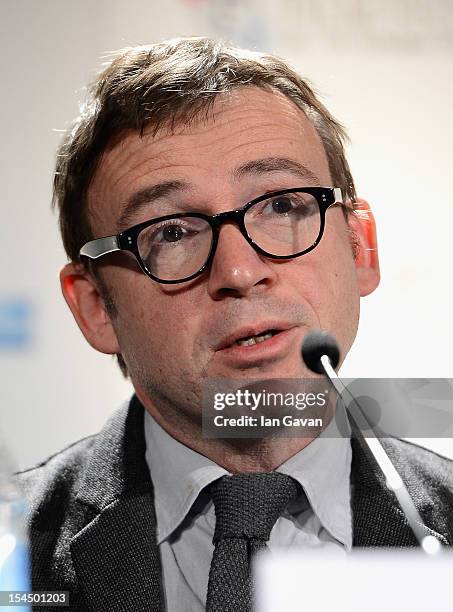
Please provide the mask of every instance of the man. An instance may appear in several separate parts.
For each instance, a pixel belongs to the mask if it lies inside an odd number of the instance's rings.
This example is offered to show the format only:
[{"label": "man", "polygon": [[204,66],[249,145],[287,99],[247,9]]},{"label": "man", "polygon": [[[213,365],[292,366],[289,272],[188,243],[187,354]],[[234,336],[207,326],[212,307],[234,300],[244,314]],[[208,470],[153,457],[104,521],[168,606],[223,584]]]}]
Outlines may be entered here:
[{"label": "man", "polygon": [[[69,590],[73,610],[247,610],[250,605],[248,570],[252,551],[265,547],[329,547],[348,552],[352,546],[414,546],[415,539],[395,501],[356,440],[311,438],[214,439],[203,436],[201,421],[203,385],[213,379],[298,379],[309,374],[300,357],[300,343],[310,330],[323,328],[337,337],[343,359],[356,338],[360,299],[378,287],[379,272],[374,221],[367,202],[357,199],[343,148],[344,132],[298,75],[278,58],[229,48],[205,38],[175,40],[121,52],[95,82],[90,101],[59,151],[54,190],[64,244],[70,261],[61,271],[62,292],[85,338],[98,351],[117,355],[122,371],[130,377],[136,392],[128,407],[116,412],[101,433],[81,441],[21,476],[31,501],[34,589]],[[445,510],[451,502],[451,462],[405,443],[390,440],[387,445],[416,499],[429,531],[446,544],[452,543],[453,520]]]}]

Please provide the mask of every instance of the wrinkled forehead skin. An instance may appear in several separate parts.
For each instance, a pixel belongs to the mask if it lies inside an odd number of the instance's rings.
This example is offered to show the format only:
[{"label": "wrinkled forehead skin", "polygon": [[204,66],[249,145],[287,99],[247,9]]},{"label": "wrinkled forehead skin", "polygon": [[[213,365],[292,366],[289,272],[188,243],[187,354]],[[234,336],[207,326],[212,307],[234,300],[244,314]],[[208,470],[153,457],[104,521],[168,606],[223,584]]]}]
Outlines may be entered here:
[{"label": "wrinkled forehead skin", "polygon": [[[96,237],[116,232],[118,219],[123,205],[133,192],[145,187],[150,181],[157,182],[174,178],[192,180],[195,174],[199,178],[198,197],[205,189],[206,195],[221,196],[221,192],[231,180],[231,174],[234,168],[244,162],[268,156],[295,158],[317,174],[321,185],[331,185],[331,179],[323,144],[316,130],[301,109],[279,91],[268,92],[255,87],[247,87],[218,95],[208,112],[203,112],[188,125],[164,126],[154,135],[152,124],[145,129],[143,136],[131,131],[115,136],[100,158],[88,192],[88,211],[91,224]],[[300,184],[301,180],[294,177],[294,184]],[[213,178],[219,187],[214,189]]]}]

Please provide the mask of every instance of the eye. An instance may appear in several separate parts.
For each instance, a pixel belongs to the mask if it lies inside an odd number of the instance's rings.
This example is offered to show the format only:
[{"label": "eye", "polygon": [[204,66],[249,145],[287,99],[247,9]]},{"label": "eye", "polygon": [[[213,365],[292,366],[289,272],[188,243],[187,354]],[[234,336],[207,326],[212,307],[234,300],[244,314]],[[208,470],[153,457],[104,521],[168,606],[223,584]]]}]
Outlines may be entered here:
[{"label": "eye", "polygon": [[286,196],[283,196],[276,198],[271,201],[272,211],[280,215],[281,214],[286,214],[295,208],[296,204],[292,202],[290,198]]},{"label": "eye", "polygon": [[289,220],[301,222],[320,213],[316,199],[310,194],[303,192],[294,192],[269,197],[255,204],[248,212],[248,220],[259,219],[262,221],[285,223]]},{"label": "eye", "polygon": [[155,226],[148,236],[148,239],[151,239],[154,244],[160,244],[164,245],[170,243],[176,243],[181,241],[190,232],[182,225],[188,226],[189,224],[182,221],[171,220]]},{"label": "eye", "polygon": [[278,196],[264,200],[259,208],[260,214],[272,217],[286,217],[291,216],[304,217],[312,214],[313,202],[313,198],[304,194],[295,194],[290,194]]},{"label": "eye", "polygon": [[169,242],[177,242],[182,238],[184,234],[184,230],[179,226],[175,225],[171,225],[162,229],[160,233],[162,234],[162,240]]},{"label": "eye", "polygon": [[186,217],[182,218],[171,218],[152,225],[141,231],[137,240],[138,249],[143,259],[149,258],[150,254],[163,253],[168,253],[174,255],[178,253],[193,251],[197,248],[200,241],[206,241],[209,245],[212,236],[209,223],[204,219],[192,217]]}]

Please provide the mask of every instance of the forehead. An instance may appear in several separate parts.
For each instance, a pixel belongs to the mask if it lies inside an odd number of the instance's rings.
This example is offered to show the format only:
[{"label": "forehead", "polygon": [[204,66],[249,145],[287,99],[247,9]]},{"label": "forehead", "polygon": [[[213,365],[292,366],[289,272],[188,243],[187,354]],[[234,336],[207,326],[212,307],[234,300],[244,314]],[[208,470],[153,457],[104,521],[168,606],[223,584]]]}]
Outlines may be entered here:
[{"label": "forehead", "polygon": [[252,179],[251,175],[237,173],[238,168],[256,160],[268,158],[287,158],[302,165],[319,178],[319,184],[330,185],[330,176],[325,151],[319,136],[308,118],[294,103],[281,93],[250,87],[219,95],[208,113],[185,125],[178,126],[171,131],[166,126],[154,134],[149,130],[141,136],[135,132],[127,133],[102,155],[88,192],[88,205],[93,227],[97,232],[112,233],[123,208],[135,193],[164,181],[180,181],[188,186],[188,195],[199,200],[213,198],[236,191],[238,197],[244,197]]}]

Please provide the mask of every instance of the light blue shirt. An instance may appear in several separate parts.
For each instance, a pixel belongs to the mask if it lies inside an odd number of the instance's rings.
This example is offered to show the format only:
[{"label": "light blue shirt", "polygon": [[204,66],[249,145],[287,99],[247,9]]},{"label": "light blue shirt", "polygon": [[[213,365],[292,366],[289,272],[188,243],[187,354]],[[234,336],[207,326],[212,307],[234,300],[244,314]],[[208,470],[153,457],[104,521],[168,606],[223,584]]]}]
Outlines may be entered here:
[{"label": "light blue shirt", "polygon": [[[185,446],[167,434],[145,410],[146,458],[154,488],[155,506],[157,525],[157,542],[161,557],[164,591],[167,610],[173,612],[201,612],[205,610],[209,570],[214,548],[212,542],[215,525],[215,513],[213,505],[205,489],[210,483],[229,472],[206,457]],[[268,545],[269,550],[328,547],[344,554],[352,545],[352,516],[350,502],[350,476],[352,452],[349,438],[320,436],[275,470],[291,476],[303,487],[310,505],[308,509],[304,496],[295,500],[277,521],[271,533]]]}]

